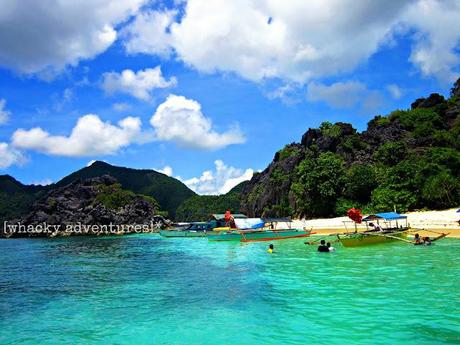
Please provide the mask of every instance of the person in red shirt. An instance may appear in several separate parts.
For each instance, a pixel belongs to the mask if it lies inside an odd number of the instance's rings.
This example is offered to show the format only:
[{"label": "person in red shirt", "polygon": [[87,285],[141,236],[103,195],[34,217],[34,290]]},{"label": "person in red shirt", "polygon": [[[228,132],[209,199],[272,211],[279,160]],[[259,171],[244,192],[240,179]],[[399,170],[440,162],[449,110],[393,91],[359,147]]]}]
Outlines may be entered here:
[{"label": "person in red shirt", "polygon": [[236,228],[235,227],[234,219],[229,209],[227,209],[227,211],[225,213],[224,218],[226,225],[227,226],[232,228]]}]

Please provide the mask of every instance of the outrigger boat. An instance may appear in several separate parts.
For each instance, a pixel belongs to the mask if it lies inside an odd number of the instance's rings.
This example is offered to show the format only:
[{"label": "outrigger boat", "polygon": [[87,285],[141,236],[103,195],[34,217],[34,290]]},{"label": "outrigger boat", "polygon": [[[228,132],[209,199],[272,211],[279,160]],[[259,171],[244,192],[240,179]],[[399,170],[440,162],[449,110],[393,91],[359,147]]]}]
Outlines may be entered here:
[{"label": "outrigger boat", "polygon": [[[354,232],[348,232],[347,222],[344,223],[347,232],[342,234],[337,234],[337,237],[344,247],[353,247],[370,245],[397,241],[412,242],[405,239],[410,229],[407,222],[407,216],[401,215],[395,212],[385,212],[367,216],[361,220],[365,223],[366,229],[363,233],[357,231],[356,221],[354,224]],[[382,230],[371,230],[368,225],[372,222],[376,222]]]},{"label": "outrigger boat", "polygon": [[[377,213],[379,214],[370,215],[362,219],[367,229],[363,232],[358,232],[356,223],[362,222],[360,218],[352,212],[360,212],[356,210],[350,210],[352,214],[348,216],[354,221],[354,232],[348,232],[341,234],[337,234],[338,239],[344,247],[355,247],[399,241],[415,245],[428,244],[428,245],[435,241],[445,238],[448,234],[426,229],[411,229],[407,221],[407,216],[401,215],[395,212]],[[407,235],[412,232],[416,232],[417,231],[422,231],[435,233],[439,235],[431,240],[429,237],[421,238],[418,241],[414,240],[408,240]],[[372,222],[377,222],[379,230],[371,230],[369,227]],[[347,222],[343,222],[348,231],[346,224]],[[360,220],[357,222],[356,219]]]},{"label": "outrigger boat", "polygon": [[[211,214],[209,222],[194,222],[186,224],[186,226],[168,230],[161,230],[159,234],[163,237],[171,238],[178,237],[205,237],[209,235],[214,235],[219,234],[219,229],[225,225],[224,214]],[[236,219],[245,219],[248,217],[243,214],[236,214],[232,216]]]},{"label": "outrigger boat", "polygon": [[[207,236],[209,241],[235,241],[246,242],[269,241],[308,237],[312,234],[310,230],[291,229],[291,218],[271,219],[249,218],[247,219],[235,219],[236,229],[228,228],[221,228],[215,229],[220,233]],[[287,223],[289,227],[281,229],[276,229],[277,223]]]}]

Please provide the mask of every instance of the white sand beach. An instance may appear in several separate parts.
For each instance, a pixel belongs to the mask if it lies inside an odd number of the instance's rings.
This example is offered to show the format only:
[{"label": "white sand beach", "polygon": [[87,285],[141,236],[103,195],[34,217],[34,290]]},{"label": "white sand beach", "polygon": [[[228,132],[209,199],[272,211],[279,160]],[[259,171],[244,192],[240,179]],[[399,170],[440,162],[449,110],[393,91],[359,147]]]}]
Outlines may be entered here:
[{"label": "white sand beach", "polygon": [[[411,228],[432,230],[445,233],[449,233],[448,237],[455,237],[460,238],[460,226],[458,222],[460,219],[460,213],[456,213],[459,208],[455,208],[451,209],[438,211],[430,211],[410,212],[405,214],[408,218],[408,223]],[[318,234],[329,234],[341,232],[344,232],[345,228],[345,223],[349,230],[354,229],[354,225],[348,217],[338,217],[334,218],[304,220],[294,220],[292,226],[296,228],[305,228],[310,229]],[[433,233],[421,231],[418,232],[422,235],[433,236]],[[366,230],[364,225],[358,225],[358,231]],[[279,224],[279,226],[284,226],[284,224]]]}]

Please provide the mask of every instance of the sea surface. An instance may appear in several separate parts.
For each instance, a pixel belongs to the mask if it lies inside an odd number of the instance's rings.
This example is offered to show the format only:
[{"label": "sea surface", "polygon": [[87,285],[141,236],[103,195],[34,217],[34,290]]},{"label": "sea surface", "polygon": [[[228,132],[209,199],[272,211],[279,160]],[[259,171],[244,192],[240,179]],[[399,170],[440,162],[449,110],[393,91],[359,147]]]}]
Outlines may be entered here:
[{"label": "sea surface", "polygon": [[120,237],[44,239],[16,239],[0,240],[0,344],[265,344],[460,344],[460,240],[446,239],[428,247],[396,243],[357,248],[344,248],[337,244],[335,253],[317,253],[316,247],[305,245],[298,239],[275,242],[275,254],[266,253],[268,243],[211,243],[206,238],[188,239],[165,239],[153,234]]}]

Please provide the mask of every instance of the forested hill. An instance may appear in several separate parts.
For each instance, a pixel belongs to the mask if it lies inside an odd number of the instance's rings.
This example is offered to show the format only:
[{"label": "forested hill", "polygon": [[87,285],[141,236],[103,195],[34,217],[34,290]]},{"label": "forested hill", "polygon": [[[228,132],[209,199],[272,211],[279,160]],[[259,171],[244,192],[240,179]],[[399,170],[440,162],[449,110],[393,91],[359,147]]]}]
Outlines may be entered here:
[{"label": "forested hill", "polygon": [[361,207],[365,212],[390,211],[395,207],[399,212],[424,208],[436,209],[460,206],[460,78],[452,88],[450,98],[446,99],[438,94],[432,94],[428,97],[417,99],[408,110],[396,110],[386,116],[377,116],[369,122],[366,130],[360,134],[349,124],[323,122],[320,128],[308,130],[303,136],[300,143],[289,144],[275,154],[273,161],[263,172],[255,174],[251,181],[245,186],[241,195],[241,211],[251,216],[284,216],[288,215],[314,217],[344,215],[349,207]]},{"label": "forested hill", "polygon": [[9,220],[25,216],[31,209],[32,205],[43,197],[50,191],[66,186],[76,181],[108,175],[112,176],[120,183],[122,188],[133,192],[139,194],[152,197],[158,202],[162,211],[167,211],[170,217],[174,218],[176,210],[183,202],[196,194],[181,182],[173,178],[152,170],[140,170],[113,166],[104,162],[97,161],[91,165],[75,172],[67,176],[55,184],[47,186],[26,186],[17,181],[9,175],[4,175],[0,176],[0,221]]},{"label": "forested hill", "polygon": [[196,194],[184,184],[178,180],[153,170],[141,169],[134,169],[114,166],[104,162],[97,161],[91,165],[75,172],[64,178],[55,185],[58,187],[62,187],[76,180],[98,177],[105,175],[109,175],[115,178],[121,185],[123,189],[129,190],[135,193],[152,197],[159,203],[162,210],[168,212],[169,216],[174,217],[177,207],[187,199]]}]

